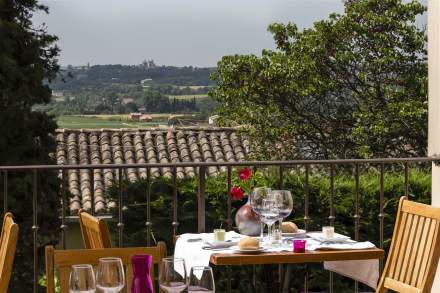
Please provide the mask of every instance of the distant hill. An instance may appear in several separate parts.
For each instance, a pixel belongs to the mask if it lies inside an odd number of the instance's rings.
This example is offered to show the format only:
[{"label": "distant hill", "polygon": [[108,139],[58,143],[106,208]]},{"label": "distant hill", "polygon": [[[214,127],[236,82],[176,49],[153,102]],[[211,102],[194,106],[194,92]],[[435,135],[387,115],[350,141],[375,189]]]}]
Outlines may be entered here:
[{"label": "distant hill", "polygon": [[102,65],[74,67],[70,66],[62,70],[60,76],[50,84],[51,88],[56,91],[74,91],[89,87],[93,87],[108,84],[139,84],[141,80],[148,79],[152,79],[153,84],[160,85],[165,84],[169,84],[177,86],[210,86],[215,84],[209,78],[211,73],[215,71],[215,68],[200,68],[189,66],[185,67],[163,66],[147,67],[142,65]]}]

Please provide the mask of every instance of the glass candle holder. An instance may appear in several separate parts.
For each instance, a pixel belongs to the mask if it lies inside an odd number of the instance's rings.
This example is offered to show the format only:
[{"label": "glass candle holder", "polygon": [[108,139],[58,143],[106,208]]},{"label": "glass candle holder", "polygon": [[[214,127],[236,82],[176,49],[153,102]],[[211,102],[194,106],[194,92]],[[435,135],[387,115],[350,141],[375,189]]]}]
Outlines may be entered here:
[{"label": "glass candle holder", "polygon": [[225,233],[226,233],[225,229],[214,229],[214,242],[224,242],[225,240]]},{"label": "glass candle holder", "polygon": [[305,253],[306,241],[307,240],[294,240],[293,243],[293,251],[296,253]]},{"label": "glass candle holder", "polygon": [[327,239],[331,239],[334,238],[334,227],[332,226],[326,226],[322,227],[322,229],[323,237]]}]

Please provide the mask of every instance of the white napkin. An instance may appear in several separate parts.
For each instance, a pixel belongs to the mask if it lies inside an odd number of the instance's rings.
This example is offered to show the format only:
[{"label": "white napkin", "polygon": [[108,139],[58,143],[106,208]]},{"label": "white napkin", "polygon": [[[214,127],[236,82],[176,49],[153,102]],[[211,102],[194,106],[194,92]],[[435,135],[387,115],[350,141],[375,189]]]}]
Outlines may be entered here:
[{"label": "white napkin", "polygon": [[324,267],[325,269],[339,274],[353,279],[363,283],[374,289],[376,289],[379,277],[379,259],[369,259],[367,260],[361,260],[339,261],[330,261],[324,262]]},{"label": "white napkin", "polygon": [[[204,245],[206,247],[208,242],[212,242],[213,237],[213,233],[204,233],[200,234],[182,234],[178,239],[175,246],[174,255],[175,258],[184,258],[188,274],[191,267],[196,266],[208,266],[209,264],[211,255],[215,253],[231,253],[230,248],[210,250],[203,249]],[[240,238],[244,236],[232,231],[226,233],[225,240],[239,241]],[[188,239],[198,239],[201,238],[201,241],[193,242],[188,242]]]},{"label": "white napkin", "polygon": [[[374,289],[376,288],[379,277],[379,259],[369,259],[367,260],[358,260],[336,261],[330,261],[324,262],[324,267],[325,269],[356,280],[369,286]],[[344,241],[334,243],[322,242],[312,239],[307,239],[306,248],[308,250],[320,250],[359,249],[368,249],[376,247],[373,243],[367,241],[365,242],[357,242],[349,239]],[[317,236],[309,233],[310,236]]]}]

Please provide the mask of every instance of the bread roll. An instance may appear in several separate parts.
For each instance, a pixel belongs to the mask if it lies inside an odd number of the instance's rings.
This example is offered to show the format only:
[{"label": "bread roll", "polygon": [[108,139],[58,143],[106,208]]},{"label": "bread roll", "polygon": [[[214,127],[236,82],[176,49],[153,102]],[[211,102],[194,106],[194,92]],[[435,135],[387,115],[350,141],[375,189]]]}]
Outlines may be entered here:
[{"label": "bread roll", "polygon": [[296,224],[292,222],[282,222],[282,232],[285,233],[296,233],[298,232],[298,228]]},{"label": "bread roll", "polygon": [[245,237],[240,240],[238,245],[241,250],[258,249],[260,248],[259,242],[256,238],[250,237]]}]

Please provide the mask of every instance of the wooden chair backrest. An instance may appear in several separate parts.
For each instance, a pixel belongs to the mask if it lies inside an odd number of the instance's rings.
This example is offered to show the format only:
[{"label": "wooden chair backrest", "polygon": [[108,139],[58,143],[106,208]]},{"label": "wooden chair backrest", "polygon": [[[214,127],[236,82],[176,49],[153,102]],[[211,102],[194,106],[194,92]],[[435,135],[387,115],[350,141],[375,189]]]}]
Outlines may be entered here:
[{"label": "wooden chair backrest", "polygon": [[83,240],[85,248],[90,249],[107,248],[111,248],[111,244],[109,230],[107,224],[103,219],[99,219],[93,216],[82,210],[78,212],[79,217],[79,221]]},{"label": "wooden chair backrest", "polygon": [[13,221],[13,215],[10,213],[6,213],[4,217],[2,229],[1,233],[0,246],[0,292],[7,292],[11,275],[12,273],[15,254],[18,237],[19,229],[18,225]]},{"label": "wooden chair backrest", "polygon": [[386,292],[390,289],[401,293],[426,293],[431,292],[432,286],[440,255],[440,208],[435,208],[431,206],[419,203],[408,201],[406,197],[402,197],[400,201],[389,254],[381,279],[375,293],[382,293]]},{"label": "wooden chair backrest", "polygon": [[[92,264],[95,268],[100,258],[107,257],[120,257],[125,268],[125,273],[126,287],[124,292],[131,292],[132,271],[131,262],[131,256],[138,254],[145,254],[152,255],[154,265],[157,264],[166,256],[166,248],[165,243],[159,242],[157,246],[151,247],[116,248],[94,249],[62,250],[54,250],[53,246],[46,246],[45,252],[46,266],[47,286],[46,293],[55,293],[55,283],[54,279],[55,271],[58,271],[61,289],[61,293],[69,293],[69,279],[71,266],[77,264]],[[154,267],[152,264],[150,276],[154,282]]]}]

